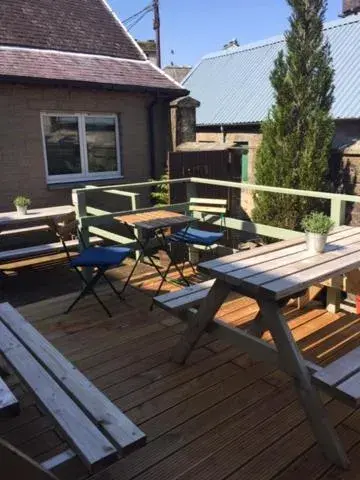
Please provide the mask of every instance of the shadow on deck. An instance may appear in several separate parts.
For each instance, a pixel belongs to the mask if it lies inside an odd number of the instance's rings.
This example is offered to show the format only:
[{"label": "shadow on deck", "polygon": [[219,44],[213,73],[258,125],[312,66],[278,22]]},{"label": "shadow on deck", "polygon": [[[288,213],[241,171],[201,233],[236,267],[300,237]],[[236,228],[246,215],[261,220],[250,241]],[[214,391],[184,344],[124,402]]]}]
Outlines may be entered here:
[{"label": "shadow on deck", "polygon": [[[184,367],[169,362],[170,351],[186,327],[168,313],[157,308],[149,312],[151,297],[158,284],[158,276],[144,266],[126,293],[124,302],[120,302],[106,286],[100,286],[99,291],[114,315],[110,320],[93,298],[89,297],[77,305],[69,316],[62,313],[73,297],[77,282],[65,272],[65,267],[59,262],[52,270],[53,291],[47,282],[50,276],[46,266],[33,267],[39,283],[34,285],[31,271],[27,273],[28,290],[22,273],[10,279],[2,294],[3,299],[23,306],[18,309],[68,358],[74,363],[148,435],[148,442],[146,446],[132,453],[93,477],[97,480],[179,480],[192,479],[291,480],[303,478],[356,479],[360,474],[360,414],[337,401],[324,396],[332,420],[337,427],[352,462],[349,472],[339,471],[324,459],[317,446],[288,377],[270,365],[253,361],[239,350],[214,339],[208,334],[203,336]],[[357,345],[360,333],[360,317],[349,313],[331,314],[315,303],[300,311],[291,305],[285,308],[289,324],[307,358],[326,364]],[[9,382],[21,402],[22,410],[19,417],[0,420],[0,435],[40,462],[66,448],[65,444],[54,428],[50,418],[42,414],[15,376]],[[257,314],[256,304],[248,298],[231,295],[220,311],[220,317],[236,327],[245,324]],[[81,464],[73,463],[60,478],[79,479],[88,476]],[[40,302],[28,304],[29,291],[36,293]],[[126,275],[126,267],[114,275]]]}]

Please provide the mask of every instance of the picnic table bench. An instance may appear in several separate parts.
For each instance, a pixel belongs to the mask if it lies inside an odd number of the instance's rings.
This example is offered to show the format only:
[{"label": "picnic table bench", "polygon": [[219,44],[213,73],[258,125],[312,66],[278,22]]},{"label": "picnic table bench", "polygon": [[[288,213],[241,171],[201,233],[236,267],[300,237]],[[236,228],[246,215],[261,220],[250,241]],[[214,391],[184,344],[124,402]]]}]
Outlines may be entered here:
[{"label": "picnic table bench", "polygon": [[[0,307],[0,353],[34,395],[41,406],[53,419],[70,445],[70,449],[45,462],[43,466],[50,470],[78,455],[91,472],[116,460],[118,454],[123,455],[144,444],[146,440],[145,434],[75,367],[8,303],[2,303]],[[4,391],[0,390],[0,397],[8,394],[8,390]]]},{"label": "picnic table bench", "polygon": [[[14,235],[22,235],[31,232],[35,233],[41,231],[51,230],[53,222],[60,222],[64,226],[75,219],[74,207],[70,205],[52,207],[28,210],[27,215],[20,215],[16,212],[6,212],[0,213],[0,249],[1,247],[1,238],[7,238]],[[54,254],[63,252],[64,248],[62,243],[58,241],[20,248],[0,250],[0,262],[4,263],[16,260]],[[76,238],[67,242],[68,249],[74,249],[79,246],[79,242]],[[90,245],[95,245],[103,241],[101,238],[94,236],[89,239]]]},{"label": "picnic table bench", "polygon": [[[174,350],[172,357],[174,361],[181,363],[185,361],[204,331],[210,331],[220,338],[239,347],[257,359],[276,363],[280,368],[294,378],[295,386],[316,438],[329,459],[341,467],[348,467],[348,457],[329,419],[314,385],[319,387],[353,407],[360,406],[360,347],[324,367],[315,364],[304,359],[287,324],[281,309],[290,298],[294,298],[313,285],[360,268],[360,228],[343,226],[334,230],[329,236],[325,252],[321,254],[313,254],[307,250],[304,237],[296,239],[284,241],[199,264],[199,269],[215,279],[207,282],[154,298],[156,304],[189,322],[189,326],[183,337]],[[231,290],[256,300],[259,306],[259,312],[248,329],[233,328],[216,317],[216,313],[226,299]],[[261,339],[266,330],[271,332],[274,346]]]}]

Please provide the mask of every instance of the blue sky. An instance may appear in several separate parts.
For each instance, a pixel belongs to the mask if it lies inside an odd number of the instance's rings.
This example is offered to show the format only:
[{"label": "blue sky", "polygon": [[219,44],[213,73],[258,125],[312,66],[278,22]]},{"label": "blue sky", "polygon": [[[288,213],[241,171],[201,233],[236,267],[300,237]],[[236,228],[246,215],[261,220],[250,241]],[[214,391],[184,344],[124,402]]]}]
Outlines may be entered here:
[{"label": "blue sky", "polygon": [[[162,45],[162,61],[164,66],[172,62],[182,65],[195,65],[203,55],[221,49],[223,45],[233,38],[237,38],[241,45],[283,33],[288,24],[289,11],[286,0],[160,0]],[[111,6],[122,21],[150,4],[152,0],[108,0]],[[148,39],[153,38],[152,22],[152,15],[148,14],[140,23],[131,30],[132,35],[138,39]],[[342,0],[330,0],[326,19],[331,20],[337,19],[341,12]],[[176,53],[171,55],[171,49]]]}]

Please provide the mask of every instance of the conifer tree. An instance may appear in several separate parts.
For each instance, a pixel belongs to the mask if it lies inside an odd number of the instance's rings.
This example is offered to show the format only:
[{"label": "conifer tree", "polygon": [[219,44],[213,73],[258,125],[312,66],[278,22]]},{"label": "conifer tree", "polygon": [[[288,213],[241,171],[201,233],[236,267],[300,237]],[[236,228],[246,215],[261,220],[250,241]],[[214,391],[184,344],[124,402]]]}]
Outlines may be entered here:
[{"label": "conifer tree", "polygon": [[[333,81],[334,76],[329,43],[324,39],[323,26],[328,0],[286,0],[292,8],[289,31],[285,34],[286,52],[280,52],[270,78],[275,93],[275,102],[262,126],[263,140],[258,152],[255,164],[256,184],[308,190],[320,191],[329,190],[328,165],[335,126],[330,114],[333,101],[334,86]],[[258,192],[254,195],[255,203],[253,218],[255,222],[293,229],[299,228],[303,216],[315,207],[314,201],[309,198]]]}]

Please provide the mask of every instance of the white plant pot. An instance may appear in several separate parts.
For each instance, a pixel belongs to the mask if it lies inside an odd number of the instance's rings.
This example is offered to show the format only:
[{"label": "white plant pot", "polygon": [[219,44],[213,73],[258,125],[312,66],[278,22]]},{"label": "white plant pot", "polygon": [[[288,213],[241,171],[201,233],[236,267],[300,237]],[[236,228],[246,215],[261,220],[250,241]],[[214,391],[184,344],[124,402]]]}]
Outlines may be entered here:
[{"label": "white plant pot", "polygon": [[18,215],[26,215],[27,213],[27,208],[29,207],[25,206],[22,206],[16,205],[16,208]]},{"label": "white plant pot", "polygon": [[321,253],[324,251],[327,239],[327,235],[318,234],[316,233],[306,232],[306,242],[308,251],[312,253]]}]

